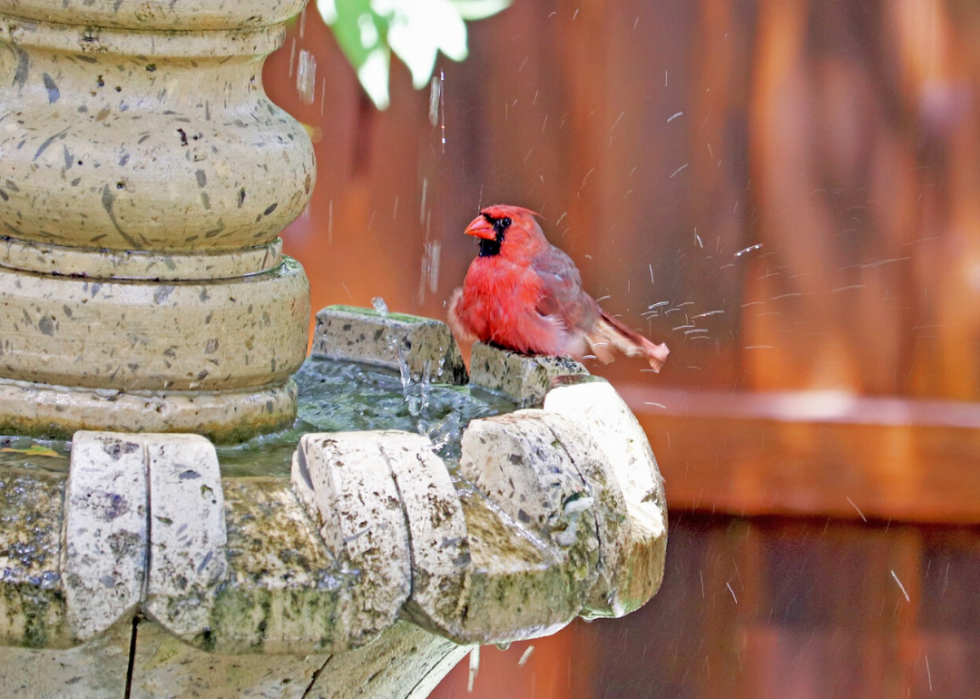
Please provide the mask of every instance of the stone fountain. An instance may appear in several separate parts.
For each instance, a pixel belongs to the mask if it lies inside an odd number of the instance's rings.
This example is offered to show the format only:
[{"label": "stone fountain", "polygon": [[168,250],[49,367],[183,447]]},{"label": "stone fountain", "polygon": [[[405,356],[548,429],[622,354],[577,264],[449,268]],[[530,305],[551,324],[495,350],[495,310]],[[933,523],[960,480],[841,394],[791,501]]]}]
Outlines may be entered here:
[{"label": "stone fountain", "polygon": [[[316,177],[313,150],[303,128],[266,98],[260,81],[263,58],[282,43],[284,21],[299,11],[304,1],[0,0],[0,433],[71,439],[68,468],[31,468],[26,462],[0,465],[0,696],[55,697],[271,696],[276,697],[424,696],[472,646],[551,634],[577,617],[619,616],[640,607],[660,586],[666,537],[666,514],[659,473],[642,429],[613,389],[572,361],[523,357],[478,344],[468,373],[447,328],[436,321],[338,306],[319,312],[312,357],[305,358],[310,299],[303,267],[282,255],[279,232],[305,208]],[[298,431],[296,371],[319,362],[354,362],[392,373],[404,390],[494,391],[517,411],[472,420],[449,451],[418,430]],[[293,454],[288,473],[246,477],[224,470],[215,445],[277,432]]]}]

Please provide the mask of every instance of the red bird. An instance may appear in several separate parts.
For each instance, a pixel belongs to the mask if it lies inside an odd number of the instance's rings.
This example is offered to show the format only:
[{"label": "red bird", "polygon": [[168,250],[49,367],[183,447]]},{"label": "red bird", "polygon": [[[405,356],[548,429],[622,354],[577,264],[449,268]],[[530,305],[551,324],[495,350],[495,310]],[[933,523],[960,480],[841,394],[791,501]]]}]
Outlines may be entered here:
[{"label": "red bird", "polygon": [[591,353],[605,363],[613,360],[612,346],[629,356],[644,356],[654,371],[659,371],[669,352],[665,344],[656,345],[604,312],[593,298],[582,289],[580,273],[569,256],[547,241],[531,210],[516,206],[497,205],[485,207],[464,231],[479,239],[479,254],[470,265],[462,288],[453,292],[449,305],[449,323],[457,337],[469,341],[478,340],[527,354],[570,355],[579,359]]}]

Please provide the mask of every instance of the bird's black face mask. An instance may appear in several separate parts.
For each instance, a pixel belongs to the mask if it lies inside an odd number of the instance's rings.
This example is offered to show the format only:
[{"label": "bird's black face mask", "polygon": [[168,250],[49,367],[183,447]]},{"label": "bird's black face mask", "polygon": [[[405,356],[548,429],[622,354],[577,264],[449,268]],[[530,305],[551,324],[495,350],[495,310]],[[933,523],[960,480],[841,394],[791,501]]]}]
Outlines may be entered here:
[{"label": "bird's black face mask", "polygon": [[494,219],[487,215],[484,215],[488,222],[493,226],[495,233],[495,239],[480,239],[479,244],[479,257],[486,257],[497,256],[500,252],[500,246],[504,239],[505,230],[512,224],[511,218]]}]

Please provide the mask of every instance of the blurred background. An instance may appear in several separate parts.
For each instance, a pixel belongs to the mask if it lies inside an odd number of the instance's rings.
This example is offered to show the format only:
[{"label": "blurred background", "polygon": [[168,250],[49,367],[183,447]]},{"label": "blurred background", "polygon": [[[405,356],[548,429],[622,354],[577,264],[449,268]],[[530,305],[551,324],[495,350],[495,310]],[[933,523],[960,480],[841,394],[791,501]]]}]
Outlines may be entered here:
[{"label": "blurred background", "polygon": [[547,237],[577,260],[587,289],[609,310],[672,351],[663,374],[651,374],[639,360],[589,368],[611,380],[642,421],[666,480],[670,527],[665,585],[648,606],[623,620],[574,623],[555,637],[482,650],[477,668],[464,660],[437,689],[433,697],[712,697],[976,697],[980,681],[980,126],[980,5],[952,0],[697,0],[683,3],[643,0],[514,0],[508,9],[468,26],[469,57],[460,63],[438,56],[434,84],[416,92],[407,66],[392,59],[389,108],[378,111],[314,7],[292,25],[284,47],[267,61],[264,76],[267,93],[310,129],[318,156],[318,181],[309,210],[284,232],[286,252],[301,261],[310,277],[314,310],[334,302],[368,306],[380,295],[393,310],[445,319],[445,303],[475,254],[475,242],[461,232],[482,205],[513,202],[539,211]]}]

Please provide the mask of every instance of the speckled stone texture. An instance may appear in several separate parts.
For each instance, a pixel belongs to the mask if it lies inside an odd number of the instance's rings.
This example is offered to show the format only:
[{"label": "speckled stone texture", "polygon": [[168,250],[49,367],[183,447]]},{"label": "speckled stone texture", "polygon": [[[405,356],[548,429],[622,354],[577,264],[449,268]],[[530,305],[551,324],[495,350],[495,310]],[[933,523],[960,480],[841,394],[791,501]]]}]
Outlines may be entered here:
[{"label": "speckled stone texture", "polygon": [[146,584],[146,566],[149,526],[147,505],[149,500],[144,442],[119,435],[101,435],[97,433],[77,433],[72,452],[73,463],[66,486],[61,548],[61,566],[69,622],[76,637],[81,640],[88,640],[104,632],[127,614],[131,616],[142,599]]},{"label": "speckled stone texture", "polygon": [[0,578],[0,646],[22,646],[28,648],[64,648],[74,643],[67,619],[65,596],[62,587],[59,554],[64,486],[64,478],[53,474],[7,471],[0,474],[0,568],[3,572]]},{"label": "speckled stone texture", "polygon": [[[0,150],[4,155],[0,217],[6,234],[18,240],[94,249],[174,251],[233,251],[270,242],[302,211],[316,177],[312,146],[302,127],[265,97],[261,81],[262,58],[282,44],[286,14],[266,26],[243,26],[249,17],[247,3],[178,3],[169,8],[174,24],[159,32],[140,16],[140,2],[130,1],[89,5],[77,1],[66,11],[43,11],[37,2],[2,2],[0,13],[0,104],[8,116],[0,130]],[[230,27],[207,30],[195,23],[195,7],[220,8],[230,17]],[[43,15],[29,22],[17,17],[25,13]],[[302,3],[292,2],[280,10],[297,10]]]},{"label": "speckled stone texture", "polygon": [[[256,697],[267,699],[302,699],[315,674],[327,664],[331,656],[322,654],[296,655],[266,655],[255,653],[234,655],[206,652],[182,642],[153,622],[145,621],[137,626],[131,699],[168,699],[172,698],[233,699]],[[82,699],[86,695],[75,695]]]},{"label": "speckled stone texture", "polygon": [[[302,0],[174,3],[127,0],[0,0],[0,310],[0,392],[0,428],[37,433],[69,432],[80,427],[142,431],[197,431],[225,441],[281,426],[295,417],[295,393],[286,386],[305,356],[310,292],[301,266],[282,257],[279,232],[304,209],[316,181],[313,148],[302,126],[266,98],[261,81],[262,58],[282,44],[285,19],[302,8]],[[112,406],[75,389],[119,392]],[[200,396],[205,407],[196,426],[186,405]]]},{"label": "speckled stone texture", "polygon": [[395,313],[382,314],[372,310],[339,305],[326,307],[318,312],[312,350],[312,354],[328,358],[360,361],[396,369],[404,367],[414,382],[424,378],[439,383],[466,384],[468,379],[462,356],[448,328],[444,323],[431,319]]},{"label": "speckled stone texture", "polygon": [[343,588],[351,577],[331,555],[313,523],[293,494],[287,478],[240,478],[224,480],[228,577],[217,593],[207,638],[197,645],[209,651],[222,654],[256,653],[301,655],[347,650],[347,629],[340,624],[341,606],[349,596]]},{"label": "speckled stone texture", "polygon": [[568,376],[587,376],[588,372],[582,364],[568,357],[535,356],[522,354],[476,342],[472,348],[470,367],[472,383],[501,392],[523,407],[540,407],[554,380]]},{"label": "speckled stone texture", "polygon": [[622,616],[644,605],[658,590],[663,579],[667,537],[667,514],[663,481],[647,438],[635,417],[618,393],[606,381],[592,378],[576,385],[561,386],[549,393],[545,401],[545,410],[562,416],[587,430],[604,456],[606,482],[618,482],[625,502],[625,523],[621,505],[608,501],[617,511],[605,511],[598,521],[608,543],[607,564],[602,569],[599,584],[595,587],[585,609],[585,616]]},{"label": "speckled stone texture", "polygon": [[145,437],[145,458],[147,462],[149,542],[144,611],[174,635],[189,640],[207,633],[217,590],[227,576],[225,517],[223,491],[217,457],[213,446],[205,439],[195,435],[172,435]]},{"label": "speckled stone texture", "polygon": [[62,650],[47,649],[41,653],[36,648],[14,647],[0,647],[0,696],[13,699],[119,699],[125,696],[126,674],[128,667],[132,624],[126,620],[82,645]]},{"label": "speckled stone texture", "polygon": [[343,638],[346,647],[356,647],[368,642],[392,624],[411,591],[411,563],[409,534],[400,499],[383,446],[387,432],[345,432],[328,434],[307,434],[302,437],[293,459],[292,480],[294,491],[319,529],[329,551],[348,574],[341,591],[343,598],[337,621],[337,634]]}]

